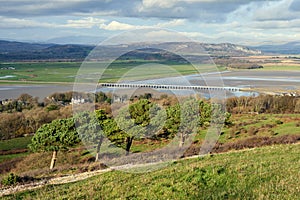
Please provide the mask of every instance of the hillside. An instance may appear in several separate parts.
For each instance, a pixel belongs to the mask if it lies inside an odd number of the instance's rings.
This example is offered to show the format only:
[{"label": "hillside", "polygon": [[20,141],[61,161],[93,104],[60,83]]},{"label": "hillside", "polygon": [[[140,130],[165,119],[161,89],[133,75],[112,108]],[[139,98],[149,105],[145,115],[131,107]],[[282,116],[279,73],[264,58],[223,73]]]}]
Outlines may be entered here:
[{"label": "hillside", "polygon": [[111,171],[79,182],[56,185],[49,185],[42,188],[31,191],[27,191],[4,197],[2,199],[54,199],[58,198],[65,199],[299,199],[300,195],[299,179],[300,163],[299,155],[300,147],[299,143],[292,145],[278,145],[222,154],[218,154],[172,162],[165,168],[146,173],[128,173],[121,171]]},{"label": "hillside", "polygon": [[[151,44],[151,48],[149,48],[149,44],[145,43],[141,44],[117,45],[104,46],[98,49],[99,54],[103,60],[108,59],[117,52],[122,53],[119,55],[130,52],[132,58],[138,59],[141,57],[140,52],[135,51],[131,52],[132,49],[143,49],[143,54],[146,53],[150,55],[151,58],[155,53],[154,58],[169,59],[173,58],[169,56],[165,56],[165,51],[162,49],[169,49],[172,53],[176,53],[180,48],[180,52],[188,56],[202,56],[200,55],[194,55],[194,52],[199,52],[199,48],[203,53],[215,56],[237,56],[256,55],[260,55],[261,51],[243,46],[228,43],[218,44],[194,43],[170,42],[168,43]],[[49,44],[27,43],[6,41],[2,40],[0,43],[0,61],[29,61],[52,60],[73,60],[82,61],[95,46],[89,45],[67,44],[62,45],[58,44]],[[150,49],[150,51],[145,51],[145,49]],[[153,49],[157,49],[157,51],[153,52]]]}]

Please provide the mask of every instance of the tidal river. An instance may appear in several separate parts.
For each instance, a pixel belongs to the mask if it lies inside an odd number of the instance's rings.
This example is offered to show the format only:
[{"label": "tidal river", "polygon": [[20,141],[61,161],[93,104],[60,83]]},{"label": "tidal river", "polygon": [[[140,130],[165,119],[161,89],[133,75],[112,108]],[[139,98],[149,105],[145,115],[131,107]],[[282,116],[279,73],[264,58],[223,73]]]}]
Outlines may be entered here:
[{"label": "tidal river", "polygon": [[[267,89],[270,88],[277,88],[283,90],[295,90],[300,89],[300,71],[286,72],[288,71],[227,71],[220,73],[209,73],[197,75],[191,75],[179,77],[161,78],[157,79],[153,79],[138,81],[132,81],[131,83],[157,84],[178,85],[192,85],[215,86],[233,87],[244,88],[263,88]],[[17,98],[21,93],[27,93],[33,96],[38,97],[42,101],[46,97],[53,93],[58,92],[64,92],[73,90],[73,85],[44,84],[38,85],[17,85],[0,85],[0,100],[13,98]],[[257,93],[253,92],[236,92],[227,94],[230,96],[242,96],[257,95]],[[185,94],[184,91],[180,93]]]}]

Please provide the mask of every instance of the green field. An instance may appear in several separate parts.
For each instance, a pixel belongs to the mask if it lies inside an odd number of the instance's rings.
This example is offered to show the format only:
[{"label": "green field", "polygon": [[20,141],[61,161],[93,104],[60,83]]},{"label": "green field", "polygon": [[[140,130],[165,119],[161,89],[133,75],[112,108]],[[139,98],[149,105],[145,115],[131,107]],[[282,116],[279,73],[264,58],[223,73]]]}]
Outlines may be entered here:
[{"label": "green field", "polygon": [[[29,63],[23,62],[25,63],[4,63],[0,64],[0,68],[5,68],[12,67],[16,70],[8,69],[1,69],[0,74],[1,80],[18,81],[26,82],[27,81],[32,81],[55,82],[70,82],[74,81],[74,76],[80,66],[80,63],[72,62],[59,62]],[[10,78],[2,78],[6,76],[14,76]]]},{"label": "green field", "polygon": [[8,140],[0,141],[0,151],[3,150],[1,151],[5,150],[4,151],[10,150],[21,149],[26,149],[28,144],[30,144],[31,140],[32,137],[30,136],[28,137],[21,137]]},{"label": "green field", "polygon": [[4,161],[7,161],[15,158],[22,157],[23,157],[29,154],[28,152],[24,151],[22,151],[18,153],[15,152],[19,150],[24,150],[28,148],[28,144],[30,144],[31,140],[32,137],[30,136],[28,137],[24,137],[16,138],[8,140],[0,141],[0,153],[4,152],[5,151],[10,151],[11,153],[4,155],[0,154],[0,163]]},{"label": "green field", "polygon": [[[99,78],[101,73],[102,75],[100,82],[111,82],[118,81],[121,77],[126,77],[126,80],[138,80],[154,78],[176,76],[193,74],[199,72],[208,72],[216,70],[215,66],[203,64],[204,65],[199,65],[197,70],[192,66],[188,64],[180,64],[172,62],[144,61],[116,61],[109,65],[103,62],[86,63],[81,67],[81,71],[77,71],[80,69],[81,63],[77,62],[56,62],[16,63],[0,63],[0,83],[7,84],[31,83],[69,83],[74,82],[76,77],[100,75],[96,77]],[[89,82],[88,78],[84,81]],[[220,68],[219,70],[224,70],[224,68]],[[11,67],[14,69],[7,69]],[[105,66],[107,68],[104,72]]]},{"label": "green field", "polygon": [[[28,62],[4,63],[0,63],[0,84],[49,83],[71,83],[75,81],[76,77],[84,77],[88,76],[92,77],[96,77],[99,82],[115,82],[121,80],[140,80],[158,78],[193,74],[201,72],[210,72],[218,70],[223,71],[227,69],[223,66],[216,67],[210,64],[201,64],[195,67],[189,64],[179,64],[175,62],[165,61],[123,60],[121,61],[116,61],[110,64],[103,62],[87,62],[83,64],[79,62],[42,62],[26,63]],[[300,66],[292,65],[283,65],[267,65],[262,69],[257,69],[255,70],[282,71],[300,71]],[[85,82],[89,82],[89,78],[79,80]],[[7,69],[12,66],[15,69]],[[100,74],[102,75],[100,79]]]},{"label": "green field", "polygon": [[4,155],[0,155],[0,163],[2,162],[11,160],[15,158],[24,157],[30,153],[27,152],[25,153],[12,154]]},{"label": "green field", "polygon": [[300,147],[299,143],[294,145],[279,145],[253,149],[247,151],[235,152],[185,160],[171,162],[168,167],[146,173],[127,173],[120,171],[113,171],[78,182],[58,185],[51,185],[39,189],[17,193],[2,199],[279,199],[300,199],[299,173],[300,169],[300,161],[299,157]]},{"label": "green field", "polygon": [[256,69],[254,70],[265,71],[300,71],[300,65],[291,65],[282,64],[278,65],[262,65],[265,67],[260,69]]}]

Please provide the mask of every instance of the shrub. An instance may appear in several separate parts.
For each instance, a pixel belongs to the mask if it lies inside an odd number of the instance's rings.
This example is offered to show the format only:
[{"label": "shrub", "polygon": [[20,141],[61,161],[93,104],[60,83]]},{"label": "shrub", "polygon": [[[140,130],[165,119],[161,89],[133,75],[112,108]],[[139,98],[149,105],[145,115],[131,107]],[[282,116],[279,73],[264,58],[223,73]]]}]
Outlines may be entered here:
[{"label": "shrub", "polygon": [[7,186],[14,185],[20,182],[21,180],[21,178],[17,175],[13,174],[15,173],[10,173],[9,175],[3,178],[1,182],[3,186],[4,185]]},{"label": "shrub", "polygon": [[250,127],[248,131],[248,132],[250,136],[256,135],[259,131],[257,127]]},{"label": "shrub", "polygon": [[48,112],[51,111],[55,110],[59,110],[59,106],[54,104],[51,104],[47,106],[46,109]]}]

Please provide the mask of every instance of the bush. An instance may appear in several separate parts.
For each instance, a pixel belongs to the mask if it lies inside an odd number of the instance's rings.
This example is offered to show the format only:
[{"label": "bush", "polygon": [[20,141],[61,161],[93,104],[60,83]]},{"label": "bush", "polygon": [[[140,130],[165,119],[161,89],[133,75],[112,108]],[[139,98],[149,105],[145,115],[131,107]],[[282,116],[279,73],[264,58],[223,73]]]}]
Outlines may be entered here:
[{"label": "bush", "polygon": [[21,180],[21,178],[17,175],[13,174],[15,173],[10,173],[9,175],[3,178],[1,182],[3,186],[4,185],[7,186],[14,185],[20,182]]},{"label": "bush", "polygon": [[59,110],[59,106],[54,104],[51,104],[47,106],[46,109],[48,112],[51,111],[55,110]]},{"label": "bush", "polygon": [[248,130],[249,135],[251,136],[256,135],[259,131],[260,130],[256,127],[250,127]]}]

